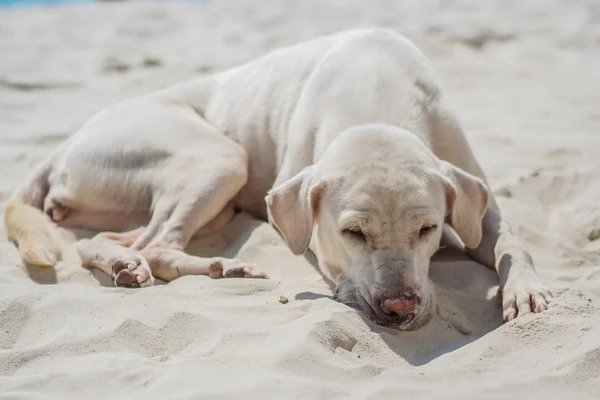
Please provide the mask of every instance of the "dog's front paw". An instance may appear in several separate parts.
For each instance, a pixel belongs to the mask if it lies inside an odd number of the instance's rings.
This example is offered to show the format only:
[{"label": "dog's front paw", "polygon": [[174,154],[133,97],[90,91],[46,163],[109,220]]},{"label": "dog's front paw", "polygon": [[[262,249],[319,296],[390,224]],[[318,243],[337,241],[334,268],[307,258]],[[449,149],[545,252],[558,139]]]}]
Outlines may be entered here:
[{"label": "dog's front paw", "polygon": [[219,259],[211,264],[209,268],[209,276],[214,279],[225,278],[251,278],[268,279],[267,274],[260,270],[253,264],[246,263],[236,259]]},{"label": "dog's front paw", "polygon": [[546,310],[550,301],[553,296],[551,291],[542,283],[534,272],[523,275],[516,275],[509,277],[503,288],[499,289],[499,295],[502,302],[504,322],[508,322],[519,316],[531,313],[540,313]]}]

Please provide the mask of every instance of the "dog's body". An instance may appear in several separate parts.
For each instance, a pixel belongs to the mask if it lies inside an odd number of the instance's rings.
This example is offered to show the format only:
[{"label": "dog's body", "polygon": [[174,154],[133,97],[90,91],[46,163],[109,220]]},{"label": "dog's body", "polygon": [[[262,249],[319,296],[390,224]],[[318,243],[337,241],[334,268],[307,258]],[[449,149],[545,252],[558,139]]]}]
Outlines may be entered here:
[{"label": "dog's body", "polygon": [[146,227],[125,233],[103,233],[78,245],[84,264],[112,273],[117,286],[152,285],[153,275],[169,280],[184,274],[263,277],[262,273],[242,261],[193,257],[181,252],[193,236],[216,230],[229,221],[235,206],[262,219],[270,218],[294,253],[301,254],[311,246],[324,272],[339,285],[338,296],[344,302],[356,304],[375,321],[405,329],[416,329],[428,320],[434,305],[427,274],[430,256],[437,250],[445,221],[450,223],[475,259],[498,270],[504,295],[504,319],[513,319],[518,313],[543,312],[552,294],[538,281],[531,259],[511,233],[484,185],[485,179],[456,120],[449,109],[430,63],[412,43],[394,32],[383,30],[360,30],[324,37],[272,53],[255,61],[217,75],[187,82],[114,106],[97,115],[50,156],[16,192],[6,208],[6,232],[19,246],[24,260],[39,265],[54,265],[59,257],[51,225],[43,218],[42,209],[57,225],[107,231],[126,231],[142,224]]}]

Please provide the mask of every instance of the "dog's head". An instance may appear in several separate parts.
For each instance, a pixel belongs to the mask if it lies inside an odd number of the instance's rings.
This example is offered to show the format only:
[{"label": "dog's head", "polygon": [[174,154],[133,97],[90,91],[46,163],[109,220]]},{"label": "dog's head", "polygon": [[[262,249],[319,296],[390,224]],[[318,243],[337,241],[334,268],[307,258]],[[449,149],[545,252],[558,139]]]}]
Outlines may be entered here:
[{"label": "dog's head", "polygon": [[430,258],[438,249],[444,223],[449,222],[467,247],[476,248],[481,238],[481,220],[486,209],[488,193],[481,180],[435,157],[427,147],[409,132],[387,126],[373,125],[353,128],[340,134],[316,165],[308,167],[287,182],[271,191],[266,198],[270,220],[281,233],[291,250],[296,254],[303,254],[311,245],[324,272],[338,283],[337,297],[342,302],[360,309],[371,319],[380,324],[406,330],[418,329],[429,320],[435,308],[433,287],[428,278]]}]

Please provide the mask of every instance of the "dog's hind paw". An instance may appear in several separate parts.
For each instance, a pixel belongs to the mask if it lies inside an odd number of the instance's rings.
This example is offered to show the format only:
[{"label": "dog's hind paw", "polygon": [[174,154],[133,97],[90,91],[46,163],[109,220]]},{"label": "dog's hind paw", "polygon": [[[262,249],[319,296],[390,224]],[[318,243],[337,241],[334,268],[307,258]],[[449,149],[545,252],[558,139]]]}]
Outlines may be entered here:
[{"label": "dog's hind paw", "polygon": [[152,275],[150,267],[144,257],[138,255],[131,257],[117,259],[112,265],[112,276],[115,286],[133,288],[153,286],[154,282],[154,278]]}]

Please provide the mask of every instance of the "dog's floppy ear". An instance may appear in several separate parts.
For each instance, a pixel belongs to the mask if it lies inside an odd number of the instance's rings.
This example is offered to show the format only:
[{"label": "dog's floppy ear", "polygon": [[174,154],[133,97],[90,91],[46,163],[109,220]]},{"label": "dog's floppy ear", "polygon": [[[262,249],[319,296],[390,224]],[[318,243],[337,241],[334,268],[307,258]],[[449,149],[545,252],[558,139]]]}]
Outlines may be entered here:
[{"label": "dog's floppy ear", "polygon": [[488,191],[484,182],[480,179],[445,161],[440,161],[440,167],[442,172],[446,194],[446,212],[452,226],[467,248],[475,249],[479,245],[482,235],[482,219],[485,213],[488,202]]},{"label": "dog's floppy ear", "polygon": [[317,183],[314,177],[314,166],[306,168],[288,181],[270,191],[266,198],[269,220],[282,235],[290,250],[296,255],[301,255],[307,251],[311,240],[315,215],[321,195],[323,184]]}]

